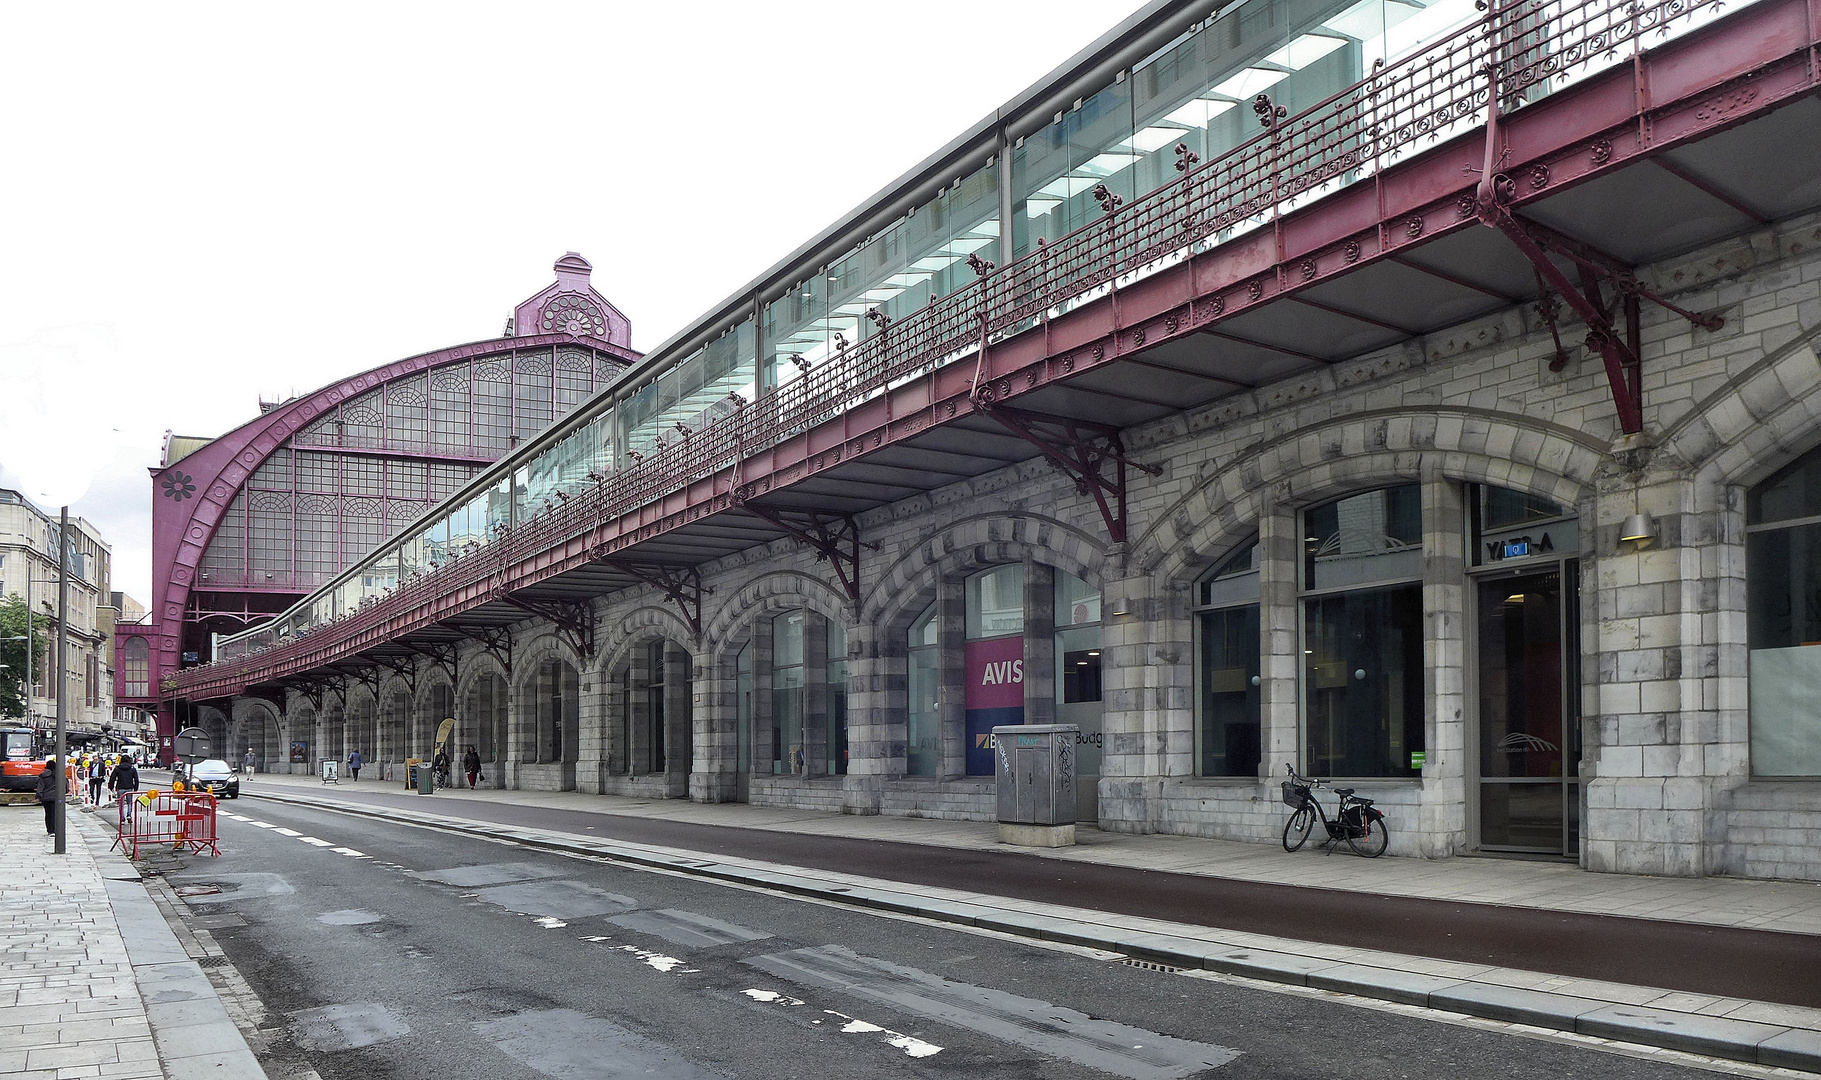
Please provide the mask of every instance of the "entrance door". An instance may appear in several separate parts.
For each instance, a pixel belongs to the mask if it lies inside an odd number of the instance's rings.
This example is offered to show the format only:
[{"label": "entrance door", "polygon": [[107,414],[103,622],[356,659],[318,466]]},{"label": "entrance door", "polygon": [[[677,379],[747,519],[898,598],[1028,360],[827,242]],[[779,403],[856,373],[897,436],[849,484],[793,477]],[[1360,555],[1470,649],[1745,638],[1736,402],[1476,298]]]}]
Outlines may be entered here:
[{"label": "entrance door", "polygon": [[1574,855],[1578,849],[1578,732],[1571,696],[1577,684],[1574,629],[1567,616],[1574,606],[1564,603],[1563,572],[1551,570],[1480,580],[1477,585],[1479,713],[1478,841],[1483,850]]}]

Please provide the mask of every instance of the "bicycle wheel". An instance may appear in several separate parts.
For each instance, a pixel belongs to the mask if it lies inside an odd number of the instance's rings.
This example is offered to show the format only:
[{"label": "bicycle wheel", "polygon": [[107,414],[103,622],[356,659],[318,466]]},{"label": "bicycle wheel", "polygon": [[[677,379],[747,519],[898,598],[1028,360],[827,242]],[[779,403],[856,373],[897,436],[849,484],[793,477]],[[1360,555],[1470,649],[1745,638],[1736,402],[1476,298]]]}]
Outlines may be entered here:
[{"label": "bicycle wheel", "polygon": [[1375,858],[1382,854],[1388,846],[1388,833],[1385,822],[1382,818],[1376,819],[1367,816],[1367,834],[1361,838],[1349,835],[1347,842],[1350,848],[1358,855],[1368,858]]},{"label": "bicycle wheel", "polygon": [[1283,846],[1286,851],[1293,852],[1299,849],[1306,841],[1311,831],[1315,816],[1313,811],[1305,805],[1294,812],[1286,824],[1283,834]]}]

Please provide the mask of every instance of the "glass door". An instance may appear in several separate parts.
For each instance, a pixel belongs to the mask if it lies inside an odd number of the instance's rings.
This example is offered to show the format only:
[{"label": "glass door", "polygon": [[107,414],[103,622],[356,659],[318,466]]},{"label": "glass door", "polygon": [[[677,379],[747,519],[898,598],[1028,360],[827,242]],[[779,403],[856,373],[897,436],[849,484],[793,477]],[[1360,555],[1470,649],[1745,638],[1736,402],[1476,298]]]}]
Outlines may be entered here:
[{"label": "glass door", "polygon": [[1483,850],[1574,855],[1578,849],[1578,732],[1572,700],[1576,654],[1560,568],[1477,581],[1479,717],[1478,722],[1478,842]]}]

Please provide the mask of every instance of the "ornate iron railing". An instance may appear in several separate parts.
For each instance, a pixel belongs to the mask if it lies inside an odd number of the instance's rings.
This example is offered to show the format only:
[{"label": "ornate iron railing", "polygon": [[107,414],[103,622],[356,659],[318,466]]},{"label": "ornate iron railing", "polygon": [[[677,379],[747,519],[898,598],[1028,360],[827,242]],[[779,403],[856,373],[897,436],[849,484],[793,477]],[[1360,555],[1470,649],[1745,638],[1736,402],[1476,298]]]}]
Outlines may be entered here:
[{"label": "ornate iron railing", "polygon": [[[290,640],[271,639],[257,662],[225,660],[180,672],[173,685],[240,676],[321,647],[324,633],[351,644],[364,633],[453,593],[490,580],[505,588],[510,569],[607,521],[615,520],[838,415],[896,383],[967,356],[983,343],[1098,297],[1109,290],[1381,169],[1409,152],[1482,125],[1490,92],[1489,68],[1496,63],[1502,112],[1632,57],[1652,33],[1667,37],[1676,21],[1722,9],[1725,0],[1510,0],[1493,5],[1482,19],[1436,39],[1300,113],[1285,116],[1264,96],[1253,103],[1261,134],[1136,200],[842,349],[806,374],[519,525],[482,549],[404,583],[383,598]],[[239,639],[258,649],[258,634]]]}]

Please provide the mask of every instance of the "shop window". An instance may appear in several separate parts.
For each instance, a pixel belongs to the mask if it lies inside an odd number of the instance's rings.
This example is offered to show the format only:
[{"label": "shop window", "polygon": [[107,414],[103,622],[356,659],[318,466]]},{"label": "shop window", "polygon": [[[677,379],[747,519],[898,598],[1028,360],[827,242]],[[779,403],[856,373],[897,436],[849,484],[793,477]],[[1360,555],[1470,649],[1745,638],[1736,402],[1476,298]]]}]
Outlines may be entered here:
[{"label": "shop window", "polygon": [[1262,699],[1260,668],[1260,594],[1257,544],[1255,540],[1241,548],[1196,585],[1198,775],[1218,777],[1256,777],[1261,759]]},{"label": "shop window", "polygon": [[666,665],[665,661],[666,643],[660,639],[647,644],[646,666],[647,678],[645,689],[645,740],[648,756],[645,772],[660,773],[667,769],[665,740],[666,730]]},{"label": "shop window", "polygon": [[939,694],[941,665],[938,638],[937,606],[933,603],[913,622],[909,632],[908,655],[907,775],[934,776],[939,772],[940,721]]},{"label": "shop window", "polygon": [[1022,564],[1007,564],[986,569],[967,578],[964,585],[966,642],[964,647],[965,691],[964,717],[965,731],[964,769],[968,776],[991,776],[997,771],[991,736],[993,727],[1025,723],[1025,651],[1024,574]]},{"label": "shop window", "polygon": [[1807,454],[1750,491],[1747,500],[1747,582],[1751,766],[1754,775],[1769,777],[1821,777],[1821,449]]},{"label": "shop window", "polygon": [[826,743],[827,757],[826,774],[831,775],[845,775],[848,770],[847,658],[846,628],[833,620],[826,622]]},{"label": "shop window", "polygon": [[751,770],[752,737],[753,645],[749,640],[738,655],[736,662],[737,761],[736,772],[747,773]]},{"label": "shop window", "polygon": [[1009,564],[991,568],[971,576],[966,580],[966,637],[970,641],[1022,633],[1024,627],[1023,568],[1022,564]]},{"label": "shop window", "polygon": [[1302,690],[1307,768],[1317,777],[1418,777],[1425,749],[1423,675],[1420,486],[1411,485],[1359,493],[1304,512],[1304,565],[1302,625],[1304,670]]},{"label": "shop window", "polygon": [[[1100,773],[1104,738],[1102,694],[1102,650],[1101,597],[1098,587],[1059,569],[1054,572],[1054,589],[1056,722],[1077,725],[1076,770],[1079,783],[1091,790]],[[1078,787],[1078,795],[1088,793]]]},{"label": "shop window", "polygon": [[786,612],[774,618],[772,646],[773,661],[772,680],[773,731],[772,770],[774,774],[800,774],[805,771],[804,744],[805,691],[804,668],[804,611]]}]

